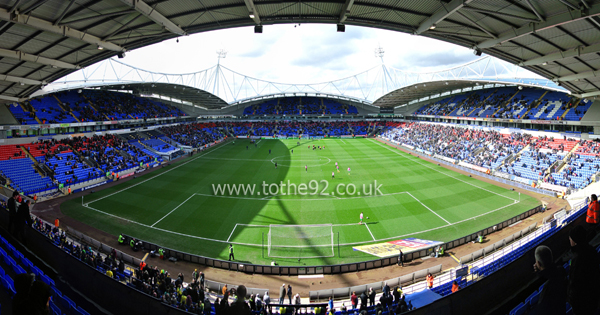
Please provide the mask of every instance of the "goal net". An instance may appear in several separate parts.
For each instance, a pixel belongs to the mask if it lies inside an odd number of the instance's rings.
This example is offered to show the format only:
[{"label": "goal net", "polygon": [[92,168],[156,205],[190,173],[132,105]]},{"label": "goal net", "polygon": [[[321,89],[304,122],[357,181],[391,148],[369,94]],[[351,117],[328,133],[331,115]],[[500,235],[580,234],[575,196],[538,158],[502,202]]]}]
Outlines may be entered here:
[{"label": "goal net", "polygon": [[270,225],[268,235],[268,256],[278,258],[309,258],[330,257],[334,257],[334,235],[332,229],[332,224],[317,224],[315,225]]}]

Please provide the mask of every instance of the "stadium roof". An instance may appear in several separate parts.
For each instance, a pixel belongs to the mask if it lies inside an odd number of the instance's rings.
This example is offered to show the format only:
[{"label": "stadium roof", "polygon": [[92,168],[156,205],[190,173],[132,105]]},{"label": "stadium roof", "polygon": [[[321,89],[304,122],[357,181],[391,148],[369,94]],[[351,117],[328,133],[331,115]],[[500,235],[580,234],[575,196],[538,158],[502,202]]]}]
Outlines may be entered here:
[{"label": "stadium roof", "polygon": [[396,107],[415,102],[427,97],[434,97],[446,95],[450,95],[451,92],[464,89],[493,88],[500,86],[522,86],[537,87],[562,92],[566,92],[557,86],[542,86],[539,81],[534,79],[510,80],[490,80],[458,79],[456,80],[445,80],[414,84],[400,89],[395,90],[383,96],[375,101],[372,105],[380,107]]},{"label": "stadium roof", "polygon": [[137,84],[124,84],[102,85],[98,86],[99,89],[105,90],[130,91],[135,94],[139,94],[150,97],[155,97],[164,99],[168,98],[172,101],[190,105],[200,104],[207,109],[219,109],[227,106],[229,104],[217,96],[203,90],[176,84],[154,83],[139,83]]},{"label": "stadium roof", "polygon": [[575,3],[570,0],[544,1],[518,0],[430,0],[408,1],[386,0],[226,0],[19,0],[9,0],[0,3],[0,98],[11,100],[27,97],[44,85],[80,68],[127,51],[183,35],[233,27],[287,23],[324,23],[354,25],[393,30],[435,38],[473,49],[522,66],[531,71],[558,82],[571,92],[585,97],[600,94],[600,0],[582,0]]}]

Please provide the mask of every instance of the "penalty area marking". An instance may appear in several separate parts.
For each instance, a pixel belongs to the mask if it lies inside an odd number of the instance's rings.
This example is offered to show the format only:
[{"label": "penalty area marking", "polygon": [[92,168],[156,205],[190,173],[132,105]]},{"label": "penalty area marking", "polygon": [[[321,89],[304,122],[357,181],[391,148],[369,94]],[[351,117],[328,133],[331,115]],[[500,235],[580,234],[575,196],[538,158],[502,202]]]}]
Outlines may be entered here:
[{"label": "penalty area marking", "polygon": [[233,229],[227,240],[228,243],[229,241],[238,225],[239,224],[236,224]]},{"label": "penalty area marking", "polygon": [[[100,210],[86,205],[84,207],[102,214],[144,227],[155,230],[180,236],[196,239],[221,243],[228,243],[238,245],[243,245],[257,247],[261,247],[263,244],[257,244],[234,242],[214,239],[198,236],[181,233],[152,226],[128,219],[109,213]],[[403,238],[403,237],[415,235],[432,231],[456,225],[500,210],[515,204],[512,203],[490,211],[473,217],[469,218],[450,224],[445,225],[430,229],[409,233],[402,235],[379,239],[376,241],[384,241]],[[346,243],[338,244],[341,246],[359,245],[373,242],[371,241],[365,241],[363,242]],[[354,223],[352,224],[346,224],[332,225],[335,226],[354,225],[358,225],[358,223]],[[262,225],[240,224],[235,225],[260,226]]]},{"label": "penalty area marking", "polygon": [[369,228],[367,223],[364,224],[367,229],[368,230],[370,234],[373,239],[373,241],[377,241],[376,240],[373,235],[370,229]]}]

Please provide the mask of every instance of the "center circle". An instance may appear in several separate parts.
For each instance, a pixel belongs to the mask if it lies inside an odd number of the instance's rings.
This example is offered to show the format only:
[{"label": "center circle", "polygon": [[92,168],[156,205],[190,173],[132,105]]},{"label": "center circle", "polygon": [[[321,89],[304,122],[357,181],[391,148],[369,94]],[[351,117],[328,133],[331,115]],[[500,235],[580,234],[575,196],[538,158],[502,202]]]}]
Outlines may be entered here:
[{"label": "center circle", "polygon": [[[307,163],[303,165],[293,166],[296,167],[304,167],[305,165],[309,167],[316,167],[325,165],[331,162],[331,159],[330,159],[326,157],[320,157],[317,159],[291,159],[290,160],[288,156],[279,156],[272,159],[271,158],[271,163],[275,164],[276,163],[280,166],[292,167],[291,162],[303,162]],[[314,164],[308,164],[309,163],[316,163]],[[282,158],[286,158],[287,159],[282,159]]]}]

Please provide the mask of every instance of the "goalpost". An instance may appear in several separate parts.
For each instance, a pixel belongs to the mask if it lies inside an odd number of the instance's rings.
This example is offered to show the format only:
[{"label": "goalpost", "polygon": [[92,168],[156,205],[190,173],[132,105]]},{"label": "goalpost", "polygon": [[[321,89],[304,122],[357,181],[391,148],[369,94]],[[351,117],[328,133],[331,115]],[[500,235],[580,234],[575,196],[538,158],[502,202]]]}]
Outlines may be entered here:
[{"label": "goalpost", "polygon": [[280,258],[309,258],[334,257],[334,243],[333,224],[297,225],[279,225],[271,224],[269,227],[267,248],[269,257]]}]

